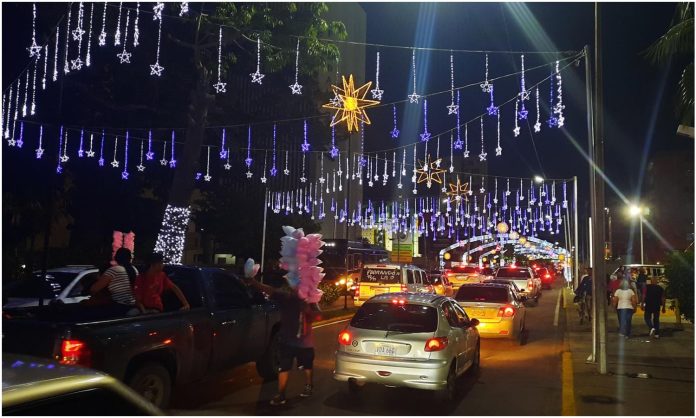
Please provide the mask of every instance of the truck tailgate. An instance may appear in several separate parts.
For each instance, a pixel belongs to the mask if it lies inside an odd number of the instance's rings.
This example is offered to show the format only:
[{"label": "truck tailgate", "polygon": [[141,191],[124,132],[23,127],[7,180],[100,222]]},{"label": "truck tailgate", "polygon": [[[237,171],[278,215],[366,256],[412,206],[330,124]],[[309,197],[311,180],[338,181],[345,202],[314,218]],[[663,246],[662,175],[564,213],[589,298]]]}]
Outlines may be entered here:
[{"label": "truck tailgate", "polygon": [[54,355],[55,345],[58,338],[62,331],[62,327],[48,322],[26,319],[3,319],[2,340],[2,351],[8,353],[23,354],[46,358],[50,358]]}]

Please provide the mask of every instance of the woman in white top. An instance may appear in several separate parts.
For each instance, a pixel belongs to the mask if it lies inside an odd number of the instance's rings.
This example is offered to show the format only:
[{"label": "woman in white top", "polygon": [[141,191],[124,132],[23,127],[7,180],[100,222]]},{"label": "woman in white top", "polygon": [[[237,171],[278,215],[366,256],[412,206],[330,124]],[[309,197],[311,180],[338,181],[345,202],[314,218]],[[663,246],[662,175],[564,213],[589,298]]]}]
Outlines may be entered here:
[{"label": "woman in white top", "polygon": [[117,311],[129,315],[137,314],[139,312],[135,304],[135,300],[133,292],[133,285],[138,272],[136,268],[131,263],[132,254],[127,248],[121,248],[115,252],[114,260],[118,263],[105,271],[89,290],[93,296],[106,287],[108,288],[113,304]]},{"label": "woman in white top", "polygon": [[614,306],[616,307],[619,318],[619,335],[629,339],[631,332],[631,321],[637,305],[637,297],[634,291],[630,287],[628,281],[623,280],[620,288],[615,291],[613,299]]}]

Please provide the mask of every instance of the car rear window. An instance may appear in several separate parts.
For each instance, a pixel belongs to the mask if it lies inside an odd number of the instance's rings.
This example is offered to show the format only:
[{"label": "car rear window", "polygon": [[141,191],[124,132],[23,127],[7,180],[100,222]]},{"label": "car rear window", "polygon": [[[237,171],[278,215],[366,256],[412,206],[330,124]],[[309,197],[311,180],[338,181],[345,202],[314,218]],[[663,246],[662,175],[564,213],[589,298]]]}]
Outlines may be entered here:
[{"label": "car rear window", "polygon": [[497,302],[504,303],[508,302],[508,289],[501,287],[464,286],[462,286],[459,290],[455,298],[457,301],[466,302]]},{"label": "car rear window", "polygon": [[434,307],[413,304],[397,305],[389,303],[365,303],[357,312],[351,321],[351,326],[357,328],[376,330],[404,332],[434,332],[437,328],[437,313]]},{"label": "car rear window", "polygon": [[371,283],[390,284],[401,283],[401,269],[373,268],[364,268],[362,272],[361,282]]},{"label": "car rear window", "polygon": [[497,271],[496,277],[521,278],[531,278],[529,271],[526,269],[501,269]]}]

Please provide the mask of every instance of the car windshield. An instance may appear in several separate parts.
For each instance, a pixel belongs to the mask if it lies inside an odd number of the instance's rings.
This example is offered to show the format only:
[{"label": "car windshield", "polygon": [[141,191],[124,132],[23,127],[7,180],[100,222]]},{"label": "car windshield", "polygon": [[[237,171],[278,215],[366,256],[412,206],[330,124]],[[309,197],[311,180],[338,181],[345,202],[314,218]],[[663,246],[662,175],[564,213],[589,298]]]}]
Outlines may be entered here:
[{"label": "car windshield", "polygon": [[351,321],[351,327],[373,330],[404,332],[434,332],[437,328],[437,318],[436,309],[432,307],[412,304],[398,305],[387,303],[365,303],[357,312]]},{"label": "car windshield", "polygon": [[464,266],[466,267],[455,267],[451,270],[455,273],[464,273],[469,274],[478,272],[476,267],[468,266]]},{"label": "car windshield", "polygon": [[501,287],[461,286],[455,298],[457,301],[466,302],[483,302],[504,303],[508,302],[508,289]]},{"label": "car windshield", "polygon": [[530,272],[525,268],[523,269],[501,269],[497,271],[496,277],[522,278],[530,278]]},{"label": "car windshield", "polygon": [[483,268],[481,271],[482,274],[487,275],[491,275],[495,272],[490,268]]},{"label": "car windshield", "polygon": [[361,282],[371,283],[390,284],[401,283],[401,268],[394,269],[384,268],[364,268],[362,271]]}]

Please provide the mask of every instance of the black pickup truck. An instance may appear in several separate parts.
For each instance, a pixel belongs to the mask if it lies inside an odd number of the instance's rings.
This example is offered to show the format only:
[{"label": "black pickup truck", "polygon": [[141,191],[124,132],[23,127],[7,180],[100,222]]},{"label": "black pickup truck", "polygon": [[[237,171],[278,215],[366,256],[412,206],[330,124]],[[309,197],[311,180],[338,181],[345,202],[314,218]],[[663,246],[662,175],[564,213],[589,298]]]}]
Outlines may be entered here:
[{"label": "black pickup truck", "polygon": [[186,296],[191,306],[190,311],[181,311],[178,299],[169,291],[163,295],[164,313],[123,318],[105,317],[96,309],[78,305],[59,305],[3,311],[3,352],[31,355],[58,360],[65,364],[84,365],[107,373],[123,381],[160,408],[167,407],[173,385],[192,382],[203,378],[206,374],[254,361],[260,375],[267,380],[277,377],[277,333],[280,321],[279,309],[262,294],[250,290],[236,276],[221,269],[180,266],[165,266],[165,272]]}]

